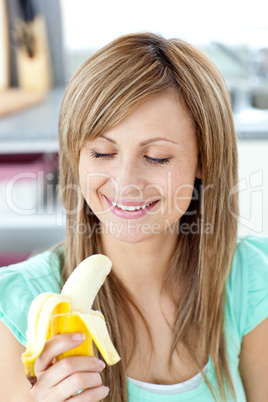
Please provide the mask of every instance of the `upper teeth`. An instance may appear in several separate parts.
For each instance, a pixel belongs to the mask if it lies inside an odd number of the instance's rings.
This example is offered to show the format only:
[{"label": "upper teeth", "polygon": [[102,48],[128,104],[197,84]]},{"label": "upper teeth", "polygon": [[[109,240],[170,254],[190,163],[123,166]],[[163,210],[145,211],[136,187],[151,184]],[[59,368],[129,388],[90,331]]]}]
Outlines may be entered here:
[{"label": "upper teeth", "polygon": [[112,205],[115,207],[117,207],[123,210],[132,211],[143,209],[144,209],[153,203],[146,204],[148,205],[136,206],[127,206],[119,204],[116,203],[112,201]]}]

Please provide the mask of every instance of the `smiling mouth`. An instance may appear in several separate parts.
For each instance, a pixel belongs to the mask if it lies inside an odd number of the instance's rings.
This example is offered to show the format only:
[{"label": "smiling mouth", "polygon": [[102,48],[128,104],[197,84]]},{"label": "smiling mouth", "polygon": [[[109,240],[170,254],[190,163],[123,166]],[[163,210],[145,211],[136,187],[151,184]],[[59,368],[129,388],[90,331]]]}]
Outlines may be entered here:
[{"label": "smiling mouth", "polygon": [[154,201],[150,203],[143,205],[135,206],[131,205],[131,206],[124,205],[111,201],[111,202],[113,206],[125,211],[133,212],[134,211],[142,210],[152,205],[157,203],[159,201]]}]

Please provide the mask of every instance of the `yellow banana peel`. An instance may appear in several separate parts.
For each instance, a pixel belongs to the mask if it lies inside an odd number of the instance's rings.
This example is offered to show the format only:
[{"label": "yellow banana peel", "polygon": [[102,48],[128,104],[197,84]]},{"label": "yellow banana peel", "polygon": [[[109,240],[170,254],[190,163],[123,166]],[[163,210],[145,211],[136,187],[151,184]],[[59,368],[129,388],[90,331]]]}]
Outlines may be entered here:
[{"label": "yellow banana peel", "polygon": [[111,269],[112,264],[108,257],[101,254],[96,254],[86,259],[79,264],[70,276],[63,287],[60,294],[52,293],[42,293],[35,298],[31,304],[28,316],[27,343],[25,352],[22,355],[22,361],[24,365],[26,376],[31,383],[35,382],[36,378],[34,370],[34,365],[37,358],[42,352],[45,346],[45,342],[53,336],[61,333],[80,332],[84,332],[86,336],[85,341],[80,345],[56,357],[56,361],[66,356],[81,355],[93,356],[93,341],[108,365],[112,365],[118,362],[120,358],[112,342],[103,316],[101,312],[92,310],[92,305],[97,293],[104,282]]}]

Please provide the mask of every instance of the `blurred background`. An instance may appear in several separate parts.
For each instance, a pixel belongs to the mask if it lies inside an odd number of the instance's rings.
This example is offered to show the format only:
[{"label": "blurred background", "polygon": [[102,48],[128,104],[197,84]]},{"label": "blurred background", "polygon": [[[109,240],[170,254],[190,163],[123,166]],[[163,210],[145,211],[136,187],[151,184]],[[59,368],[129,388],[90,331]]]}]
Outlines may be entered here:
[{"label": "blurred background", "polygon": [[266,5],[263,0],[255,0],[254,6],[241,0],[218,2],[207,0],[193,2],[140,0],[133,2],[118,0],[0,0],[0,266],[22,260],[63,240],[65,223],[64,211],[57,199],[57,155],[58,149],[57,124],[60,105],[64,90],[72,74],[80,64],[99,48],[119,36],[130,32],[149,31],[161,34],[166,38],[177,37],[190,42],[204,51],[215,63],[221,71],[227,83],[230,92],[238,141],[239,157],[239,183],[235,191],[239,191],[240,203],[239,234],[268,234],[268,29]]}]

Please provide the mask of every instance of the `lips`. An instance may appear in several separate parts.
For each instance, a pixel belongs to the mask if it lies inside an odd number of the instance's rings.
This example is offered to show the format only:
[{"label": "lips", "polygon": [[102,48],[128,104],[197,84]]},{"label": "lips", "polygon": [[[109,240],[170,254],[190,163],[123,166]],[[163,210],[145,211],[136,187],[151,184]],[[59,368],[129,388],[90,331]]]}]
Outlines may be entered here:
[{"label": "lips", "polygon": [[130,211],[136,211],[142,209],[144,209],[155,203],[156,201],[147,204],[141,205],[128,205],[116,203],[112,201],[111,202],[114,207],[115,207],[119,208],[123,210]]},{"label": "lips", "polygon": [[105,197],[110,208],[112,212],[116,215],[121,218],[130,219],[135,219],[139,218],[143,216],[153,208],[159,201],[159,200],[152,201],[148,202],[142,201],[142,202],[127,200],[119,200],[116,202],[112,199],[105,196]]}]

